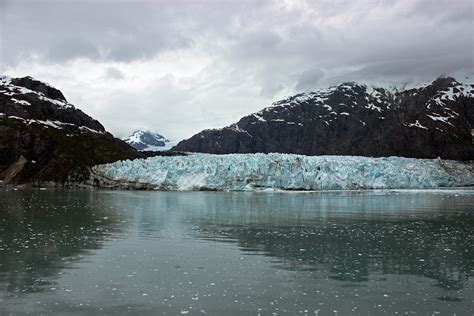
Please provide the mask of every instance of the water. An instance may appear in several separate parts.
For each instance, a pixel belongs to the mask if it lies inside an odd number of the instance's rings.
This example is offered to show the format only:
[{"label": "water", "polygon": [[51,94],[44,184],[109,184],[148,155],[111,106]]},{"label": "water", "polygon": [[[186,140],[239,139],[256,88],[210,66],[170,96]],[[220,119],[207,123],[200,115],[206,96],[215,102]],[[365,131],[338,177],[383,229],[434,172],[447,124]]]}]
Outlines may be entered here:
[{"label": "water", "polygon": [[474,315],[474,295],[474,190],[469,191],[272,193],[174,192],[2,190],[0,196],[0,315],[25,314],[121,315],[126,314],[153,315],[401,315]]}]

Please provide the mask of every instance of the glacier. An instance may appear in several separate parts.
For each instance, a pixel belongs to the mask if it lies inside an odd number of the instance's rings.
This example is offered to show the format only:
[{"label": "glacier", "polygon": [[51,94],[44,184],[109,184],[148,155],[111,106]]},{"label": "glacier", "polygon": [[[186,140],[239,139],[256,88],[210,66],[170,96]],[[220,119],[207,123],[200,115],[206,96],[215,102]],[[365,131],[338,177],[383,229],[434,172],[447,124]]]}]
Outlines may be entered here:
[{"label": "glacier", "polygon": [[202,154],[191,154],[187,156],[155,157],[145,159],[127,160],[108,164],[93,166],[91,174],[91,183],[97,186],[162,190],[240,190],[247,191],[273,189],[278,190],[353,190],[376,189],[425,189],[429,188],[474,186],[474,163],[435,159],[421,159],[396,157],[376,158],[353,156],[307,156],[292,154],[260,154],[230,154],[224,155]]}]

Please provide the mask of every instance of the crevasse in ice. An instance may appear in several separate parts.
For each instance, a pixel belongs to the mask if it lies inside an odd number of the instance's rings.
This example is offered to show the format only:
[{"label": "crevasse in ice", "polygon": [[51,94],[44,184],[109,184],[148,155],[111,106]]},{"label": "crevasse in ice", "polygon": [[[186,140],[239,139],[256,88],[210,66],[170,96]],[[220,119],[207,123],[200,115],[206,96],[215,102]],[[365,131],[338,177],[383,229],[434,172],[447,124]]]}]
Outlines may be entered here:
[{"label": "crevasse in ice", "polygon": [[275,153],[273,154],[231,154],[227,155],[193,154],[188,156],[160,157],[117,162],[93,167],[93,174],[102,177],[118,182],[130,182],[146,184],[158,190],[252,190],[265,189],[306,190],[386,189],[403,188],[409,189],[424,188],[474,186],[474,164],[436,159],[420,159],[395,157],[381,158],[374,158],[350,156],[307,156]]}]

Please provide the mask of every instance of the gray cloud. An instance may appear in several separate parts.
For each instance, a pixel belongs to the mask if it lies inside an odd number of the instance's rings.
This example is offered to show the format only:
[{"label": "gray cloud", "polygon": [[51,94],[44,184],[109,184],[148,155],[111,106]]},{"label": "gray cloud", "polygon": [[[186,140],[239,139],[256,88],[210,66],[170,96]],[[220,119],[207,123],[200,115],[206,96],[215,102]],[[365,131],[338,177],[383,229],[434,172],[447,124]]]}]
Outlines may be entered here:
[{"label": "gray cloud", "polygon": [[347,81],[380,82],[416,82],[432,80],[440,74],[470,74],[474,73],[473,6],[472,0],[358,0],[315,1],[311,0],[171,1],[52,0],[24,1],[0,0],[0,72],[17,76],[32,75],[57,85],[81,108],[100,119],[112,132],[122,135],[142,126],[178,138],[187,137],[201,128],[222,126],[249,112],[258,110],[281,96]]},{"label": "gray cloud", "polygon": [[120,70],[114,67],[107,67],[109,68],[105,69],[105,78],[116,79],[124,79],[125,77],[124,73]]},{"label": "gray cloud", "polygon": [[324,72],[320,69],[316,68],[317,69],[310,69],[303,72],[298,79],[296,86],[296,89],[302,91],[312,90],[323,77],[324,76]]},{"label": "gray cloud", "polygon": [[50,62],[59,62],[70,59],[83,58],[122,61],[127,61],[143,58],[149,58],[164,51],[185,47],[192,42],[189,36],[180,32],[179,11],[162,9],[160,4],[149,1],[128,2],[124,1],[66,1],[56,0],[34,1],[14,1],[2,0],[7,3],[1,17],[5,28],[2,41],[5,47],[4,56],[7,62],[17,62],[16,58],[19,52],[23,55],[35,55]]}]

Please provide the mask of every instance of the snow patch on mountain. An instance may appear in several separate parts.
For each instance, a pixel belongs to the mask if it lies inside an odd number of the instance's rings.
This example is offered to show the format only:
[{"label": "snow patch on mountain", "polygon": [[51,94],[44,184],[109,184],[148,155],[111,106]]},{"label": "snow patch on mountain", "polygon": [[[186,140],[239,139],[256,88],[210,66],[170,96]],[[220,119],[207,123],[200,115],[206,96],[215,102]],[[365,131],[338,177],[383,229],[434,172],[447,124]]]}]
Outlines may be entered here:
[{"label": "snow patch on mountain", "polygon": [[56,120],[53,121],[51,120],[26,119],[21,117],[15,116],[7,116],[3,113],[0,113],[0,117],[6,117],[9,119],[18,120],[16,121],[21,121],[27,125],[37,124],[42,125],[46,128],[50,127],[53,128],[58,129],[62,129],[69,126],[70,127],[77,127],[81,131],[89,132],[94,133],[101,134],[105,134],[105,132],[93,129],[86,126],[79,126],[75,124],[63,122]]},{"label": "snow patch on mountain", "polygon": [[[12,83],[13,78],[6,76],[0,76],[0,85],[2,85],[5,90],[2,89],[2,93],[7,96],[10,96],[11,101],[17,104],[26,105],[24,106],[31,105],[29,101],[18,99],[28,94],[35,94],[40,100],[48,102],[54,104],[62,109],[76,109],[73,105],[64,100],[58,99],[54,99],[47,97],[44,93],[32,90],[25,87],[16,85]],[[50,85],[44,82],[40,82],[46,86],[51,87]],[[29,78],[33,79],[34,78],[28,77]]]}]

